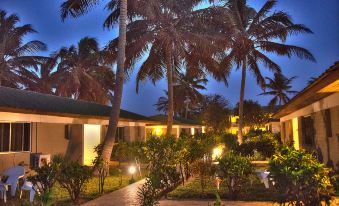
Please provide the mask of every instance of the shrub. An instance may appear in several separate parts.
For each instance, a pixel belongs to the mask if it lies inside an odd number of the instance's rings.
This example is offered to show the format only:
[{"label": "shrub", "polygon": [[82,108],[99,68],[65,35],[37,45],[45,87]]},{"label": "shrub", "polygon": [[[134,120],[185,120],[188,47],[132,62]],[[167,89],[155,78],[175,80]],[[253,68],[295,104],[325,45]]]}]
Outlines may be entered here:
[{"label": "shrub", "polygon": [[239,144],[238,141],[237,135],[229,133],[225,133],[221,135],[221,142],[224,143],[228,151],[233,150],[238,147]]},{"label": "shrub", "polygon": [[193,165],[193,170],[195,174],[199,175],[201,190],[202,194],[205,195],[205,189],[207,185],[207,184],[211,179],[215,173],[216,170],[212,162],[211,158],[206,157],[202,159],[195,161]]},{"label": "shrub", "polygon": [[279,202],[282,203],[288,203],[298,205],[303,205],[310,206],[321,205],[321,201],[324,200],[329,204],[330,198],[331,185],[327,170],[324,165],[319,163],[316,158],[311,154],[307,153],[303,150],[297,150],[292,147],[285,147],[280,151],[282,152],[275,154],[269,164],[270,175],[274,180],[275,186],[279,191],[281,195]]},{"label": "shrub", "polygon": [[73,204],[77,204],[84,185],[89,179],[91,177],[92,171],[89,167],[85,166],[82,166],[79,162],[70,160],[65,158],[60,165],[60,171],[58,177],[57,175],[57,180],[62,188],[66,189],[73,203]]},{"label": "shrub", "polygon": [[156,190],[153,185],[151,179],[147,178],[146,181],[141,188],[138,189],[138,193],[137,193],[139,204],[141,206],[151,206],[158,205],[157,197],[157,193]]},{"label": "shrub", "polygon": [[254,170],[249,159],[245,157],[243,157],[233,152],[229,152],[224,155],[219,161],[219,165],[221,173],[222,174],[220,174],[228,188],[229,192],[230,198],[234,200],[237,199],[242,187],[246,182],[251,174],[253,174],[253,170]]},{"label": "shrub", "polygon": [[93,162],[94,168],[93,166],[94,171],[92,171],[98,175],[99,182],[98,180],[98,186],[99,194],[103,194],[104,192],[104,188],[106,177],[108,176],[109,172],[109,163],[108,161],[104,161],[102,155],[103,146],[104,145],[100,144],[94,148],[94,150],[96,154],[96,156]]},{"label": "shrub", "polygon": [[242,144],[237,147],[237,152],[243,155],[248,156],[254,156],[255,152],[256,151],[260,153],[263,157],[267,158],[271,158],[273,154],[275,154],[278,149],[279,151],[279,144],[274,135],[274,134],[266,132],[267,133],[262,133],[261,135],[253,137],[249,139],[248,139]]},{"label": "shrub", "polygon": [[50,199],[51,189],[56,181],[56,177],[58,173],[58,165],[52,161],[51,163],[42,166],[34,169],[36,173],[34,176],[30,176],[27,178],[33,185],[43,204],[47,204],[48,203]]},{"label": "shrub", "polygon": [[146,160],[144,158],[142,147],[143,149],[144,143],[142,142],[119,142],[118,144],[113,147],[113,149],[111,159],[119,162],[119,164],[122,162],[131,162],[135,161],[135,158],[139,159],[142,161]]}]

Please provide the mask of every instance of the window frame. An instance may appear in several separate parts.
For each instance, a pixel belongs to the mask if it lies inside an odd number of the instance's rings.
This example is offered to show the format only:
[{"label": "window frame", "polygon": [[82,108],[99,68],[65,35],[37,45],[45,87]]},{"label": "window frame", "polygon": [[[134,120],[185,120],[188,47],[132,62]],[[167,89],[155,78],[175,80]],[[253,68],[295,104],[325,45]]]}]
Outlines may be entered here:
[{"label": "window frame", "polygon": [[[0,122],[0,124],[9,124],[9,132],[8,151],[0,151],[0,154],[4,154],[19,153],[27,153],[31,152],[32,140],[32,124],[29,122]],[[21,150],[17,151],[13,151],[12,148],[12,137],[13,131],[12,125],[14,124],[20,124],[22,125]],[[24,150],[25,146],[25,125],[27,125],[29,126],[28,139],[28,150]]]}]

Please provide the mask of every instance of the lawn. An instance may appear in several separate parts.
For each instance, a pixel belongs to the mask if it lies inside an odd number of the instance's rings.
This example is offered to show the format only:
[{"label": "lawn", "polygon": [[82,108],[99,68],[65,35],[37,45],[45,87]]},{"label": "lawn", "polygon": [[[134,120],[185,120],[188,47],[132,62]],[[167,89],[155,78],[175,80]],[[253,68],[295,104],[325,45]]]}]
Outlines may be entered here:
[{"label": "lawn", "polygon": [[[168,197],[174,199],[214,199],[217,192],[217,189],[214,180],[209,180],[204,193],[202,193],[200,183],[200,179],[197,177],[184,186],[180,186],[173,191],[168,194]],[[273,188],[267,189],[265,188],[263,183],[261,183],[254,176],[252,185],[250,182],[244,186],[239,198],[239,200],[248,201],[276,201],[279,196],[278,192]],[[222,199],[229,199],[227,189],[223,183],[220,188],[219,193]]]},{"label": "lawn", "polygon": [[[119,189],[129,185],[129,180],[131,179],[131,175],[128,174],[127,169],[122,169],[122,176],[120,176],[117,169],[111,169],[110,174],[106,179],[104,188],[105,194]],[[51,196],[52,200],[51,205],[69,205],[71,204],[69,196],[66,190],[60,187],[60,186],[57,182],[53,187]],[[100,196],[98,192],[98,177],[93,177],[85,184],[83,194],[82,192],[81,202],[85,202],[96,198]],[[9,194],[8,195],[9,199],[6,205],[30,205],[28,200],[29,196],[28,192],[23,194],[23,200],[19,201],[19,192],[16,196],[16,198],[11,198]],[[135,175],[134,180],[140,180],[139,175]],[[0,206],[3,203],[0,199]]]}]

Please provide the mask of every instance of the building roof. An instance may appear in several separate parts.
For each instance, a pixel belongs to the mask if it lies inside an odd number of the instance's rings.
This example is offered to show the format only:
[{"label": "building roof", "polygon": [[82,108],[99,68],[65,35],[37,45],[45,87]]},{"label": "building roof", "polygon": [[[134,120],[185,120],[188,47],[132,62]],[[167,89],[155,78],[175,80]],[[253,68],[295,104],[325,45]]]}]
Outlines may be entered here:
[{"label": "building roof", "polygon": [[[174,119],[173,124],[176,125],[201,125],[201,123],[199,121],[195,120],[188,119],[179,117],[174,117]],[[167,122],[167,115],[164,115],[160,114],[158,115],[150,116],[149,118],[155,121],[161,122],[162,124],[166,124]]]},{"label": "building roof", "polygon": [[[111,107],[109,106],[87,101],[77,100],[72,99],[68,98],[45,94],[23,90],[16,89],[5,87],[0,86],[0,111],[13,112],[50,115],[71,117],[90,118],[94,118],[107,119],[110,117]],[[153,121],[148,118],[142,115],[124,110],[121,110],[120,114],[120,118],[122,119],[138,121]]]},{"label": "building roof", "polygon": [[306,87],[294,97],[286,104],[279,109],[273,116],[273,118],[280,118],[287,115],[291,114],[293,112],[311,104],[320,100],[334,93],[339,91],[339,60],[335,64],[328,69],[314,81]]}]

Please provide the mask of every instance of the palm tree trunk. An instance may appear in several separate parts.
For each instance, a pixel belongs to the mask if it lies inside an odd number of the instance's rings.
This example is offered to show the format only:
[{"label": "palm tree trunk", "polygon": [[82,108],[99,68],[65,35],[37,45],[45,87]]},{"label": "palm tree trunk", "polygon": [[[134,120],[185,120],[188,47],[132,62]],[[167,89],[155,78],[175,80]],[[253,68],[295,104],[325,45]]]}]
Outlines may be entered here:
[{"label": "palm tree trunk", "polygon": [[166,135],[169,136],[172,134],[173,117],[174,113],[174,109],[173,92],[173,72],[172,55],[171,55],[172,53],[170,48],[168,48],[166,52],[166,63],[167,71],[168,89],[168,113],[167,126],[167,130]]},{"label": "palm tree trunk", "polygon": [[111,155],[115,140],[115,136],[117,129],[119,119],[123,88],[124,80],[124,69],[126,40],[126,36],[127,6],[127,0],[120,0],[119,32],[118,53],[117,68],[117,72],[116,83],[114,89],[114,96],[112,102],[112,108],[107,132],[104,140],[103,147],[102,157],[104,162],[110,162]]},{"label": "palm tree trunk", "polygon": [[242,133],[243,125],[243,114],[244,98],[246,75],[246,61],[244,61],[242,67],[242,74],[241,87],[240,92],[239,109],[239,117],[238,134],[238,140],[240,144],[243,142],[243,131]]}]

